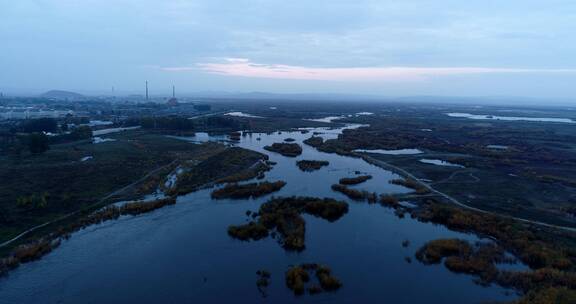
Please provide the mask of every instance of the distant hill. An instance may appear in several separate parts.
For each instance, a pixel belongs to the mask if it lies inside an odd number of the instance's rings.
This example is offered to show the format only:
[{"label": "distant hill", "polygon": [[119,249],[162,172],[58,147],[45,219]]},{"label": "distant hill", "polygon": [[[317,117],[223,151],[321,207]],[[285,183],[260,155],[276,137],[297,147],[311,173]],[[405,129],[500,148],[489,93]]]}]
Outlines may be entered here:
[{"label": "distant hill", "polygon": [[44,93],[39,96],[47,98],[64,99],[81,99],[85,97],[81,94],[73,92],[60,90],[51,90],[49,91]]},{"label": "distant hill", "polygon": [[229,92],[207,91],[197,92],[190,94],[195,97],[208,98],[226,98],[241,99],[264,100],[303,100],[326,101],[342,101],[365,100],[378,101],[390,99],[391,98],[375,95],[351,94],[311,93],[280,93],[258,92]]},{"label": "distant hill", "polygon": [[569,105],[573,106],[576,102],[574,98],[549,98],[513,96],[440,96],[426,95],[404,96],[394,96],[362,94],[330,93],[290,93],[248,92],[230,92],[208,91],[202,91],[189,94],[194,97],[201,98],[212,98],[216,99],[223,98],[229,99],[260,100],[313,101],[317,102],[328,101],[352,101],[375,102],[388,102],[434,104],[453,104],[476,105],[525,105],[536,106],[540,105],[553,106],[565,106]]}]

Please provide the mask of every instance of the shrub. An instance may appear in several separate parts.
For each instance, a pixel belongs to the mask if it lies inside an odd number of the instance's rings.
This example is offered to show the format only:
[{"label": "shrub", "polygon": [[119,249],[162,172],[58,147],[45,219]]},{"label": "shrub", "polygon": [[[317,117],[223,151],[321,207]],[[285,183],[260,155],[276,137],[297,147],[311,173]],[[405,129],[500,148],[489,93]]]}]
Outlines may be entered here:
[{"label": "shrub", "polygon": [[270,151],[278,153],[288,157],[295,157],[301,154],[302,153],[302,149],[300,145],[295,143],[274,143],[270,146],[265,146],[264,149]]},{"label": "shrub", "polygon": [[418,194],[426,194],[430,192],[430,190],[417,181],[412,179],[394,179],[390,181],[389,182],[389,183],[403,186],[414,190]]},{"label": "shrub", "polygon": [[229,235],[235,238],[243,240],[257,240],[268,236],[270,230],[276,229],[281,238],[280,241],[283,247],[287,250],[303,250],[305,246],[305,222],[300,213],[307,213],[330,221],[334,221],[338,219],[348,211],[348,206],[345,202],[337,201],[333,199],[323,198],[325,199],[306,197],[289,197],[287,198],[278,198],[272,199],[261,205],[258,214],[258,221],[243,225],[237,226],[229,226],[228,231]]},{"label": "shrub", "polygon": [[214,190],[210,196],[214,199],[219,199],[230,198],[237,199],[248,198],[253,197],[254,198],[258,197],[274,192],[278,191],[285,186],[286,182],[282,181],[278,181],[274,182],[269,182],[253,183],[241,185],[237,184],[230,184],[220,189]]},{"label": "shrub", "polygon": [[469,256],[472,250],[471,246],[465,241],[457,239],[437,239],[429,242],[422,247],[417,251],[416,256],[420,261],[426,264],[435,264],[441,262],[442,259],[449,256]]},{"label": "shrub", "polygon": [[304,283],[309,281],[309,275],[306,270],[299,266],[292,267],[286,272],[285,279],[287,287],[293,291],[297,295],[303,295],[305,288]]},{"label": "shrub", "polygon": [[548,288],[541,288],[537,290],[531,291],[525,296],[519,300],[514,303],[517,304],[567,304],[576,303],[576,290],[563,287],[552,287]]},{"label": "shrub", "polygon": [[45,152],[49,150],[49,137],[42,133],[33,133],[29,135],[28,134],[27,141],[28,148],[31,154],[40,154]]},{"label": "shrub", "polygon": [[322,137],[317,136],[313,136],[303,141],[303,143],[316,148],[322,145],[324,141]]},{"label": "shrub", "polygon": [[297,162],[297,165],[302,171],[309,172],[321,169],[324,166],[328,166],[330,162],[326,161],[308,160],[302,160]]},{"label": "shrub", "polygon": [[[290,267],[286,273],[285,278],[287,287],[293,291],[295,295],[302,295],[308,289],[308,293],[312,295],[320,293],[324,291],[334,291],[340,288],[342,284],[337,278],[333,276],[330,269],[326,266],[315,264],[303,264]],[[305,283],[310,282],[310,273],[314,273],[320,284],[313,284],[306,289]]]},{"label": "shrub", "polygon": [[345,185],[354,185],[362,183],[372,178],[372,176],[370,175],[365,175],[356,177],[348,178],[341,178],[339,181],[340,184]]},{"label": "shrub", "polygon": [[331,271],[328,267],[324,266],[319,266],[317,270],[316,271],[316,275],[323,289],[327,291],[333,291],[339,289],[342,285],[341,283],[336,277],[332,276]]},{"label": "shrub", "polygon": [[385,206],[387,206],[394,207],[394,208],[399,206],[399,201],[396,197],[388,195],[381,195],[380,199],[380,203]]},{"label": "shrub", "polygon": [[260,223],[255,223],[253,221],[245,225],[237,226],[228,226],[228,234],[233,237],[242,240],[258,240],[268,236],[268,230],[265,226]]},{"label": "shrub", "polygon": [[353,189],[351,189],[343,185],[339,184],[334,184],[331,186],[332,190],[342,193],[350,198],[354,200],[359,200],[357,201],[363,200],[367,198],[369,193],[365,191],[361,191]]}]

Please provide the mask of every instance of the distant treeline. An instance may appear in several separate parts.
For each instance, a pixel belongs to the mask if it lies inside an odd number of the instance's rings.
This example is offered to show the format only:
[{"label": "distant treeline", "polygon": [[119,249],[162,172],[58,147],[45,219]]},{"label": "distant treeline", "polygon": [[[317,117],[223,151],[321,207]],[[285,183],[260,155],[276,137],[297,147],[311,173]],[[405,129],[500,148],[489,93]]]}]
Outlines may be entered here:
[{"label": "distant treeline", "polygon": [[213,129],[239,130],[246,127],[243,123],[230,117],[218,116],[210,116],[193,119],[186,116],[169,115],[171,116],[152,116],[136,118],[132,118],[124,122],[124,126],[134,126],[138,125],[145,129],[151,129],[177,131],[189,131]]}]

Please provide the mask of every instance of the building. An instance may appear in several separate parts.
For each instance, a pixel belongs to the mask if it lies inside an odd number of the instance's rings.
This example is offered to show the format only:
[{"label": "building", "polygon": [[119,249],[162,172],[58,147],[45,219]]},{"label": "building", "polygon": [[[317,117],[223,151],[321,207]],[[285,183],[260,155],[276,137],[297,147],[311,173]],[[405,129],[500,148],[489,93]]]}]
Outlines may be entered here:
[{"label": "building", "polygon": [[0,119],[5,120],[31,119],[44,118],[64,118],[67,114],[74,115],[74,112],[70,110],[66,111],[62,110],[43,110],[27,108],[6,108],[4,109],[0,109]]}]

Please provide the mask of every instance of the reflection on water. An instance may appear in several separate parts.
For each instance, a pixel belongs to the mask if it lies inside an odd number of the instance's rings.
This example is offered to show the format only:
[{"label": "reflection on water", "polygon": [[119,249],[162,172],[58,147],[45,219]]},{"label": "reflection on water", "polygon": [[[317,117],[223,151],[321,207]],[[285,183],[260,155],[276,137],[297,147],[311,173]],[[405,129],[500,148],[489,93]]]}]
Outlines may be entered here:
[{"label": "reflection on water", "polygon": [[230,112],[223,115],[230,116],[238,117],[251,118],[263,118],[260,116],[258,116],[245,113],[241,112]]},{"label": "reflection on water", "polygon": [[317,119],[304,119],[306,120],[318,122],[322,122],[329,123],[334,121],[335,120],[346,118],[346,116],[328,116],[330,117],[326,117]]},{"label": "reflection on water", "polygon": [[370,153],[380,154],[391,155],[411,155],[424,153],[421,150],[417,149],[400,149],[394,150],[374,149],[370,150],[364,149],[357,149],[353,152]]},{"label": "reflection on water", "polygon": [[[491,300],[509,300],[515,298],[498,287],[482,287],[474,284],[470,276],[452,274],[441,265],[425,266],[417,262],[407,263],[404,258],[413,255],[419,246],[432,239],[456,237],[474,241],[477,237],[450,231],[441,226],[422,223],[410,218],[398,219],[391,209],[351,201],[341,194],[331,190],[330,186],[341,178],[355,175],[358,171],[374,177],[357,188],[383,193],[408,192],[407,188],[387,183],[397,175],[358,159],[323,153],[303,144],[303,154],[295,158],[289,158],[264,150],[263,146],[292,137],[299,143],[312,135],[296,131],[242,136],[237,145],[268,154],[277,165],[266,174],[266,181],[285,180],[288,184],[273,196],[305,195],[335,198],[348,201],[350,205],[349,213],[332,223],[306,215],[306,249],[300,253],[287,253],[271,238],[253,242],[244,242],[231,239],[226,233],[228,225],[244,223],[246,210],[255,210],[271,196],[248,200],[210,200],[211,188],[179,197],[177,204],[135,217],[130,216],[90,227],[75,234],[59,248],[39,261],[25,264],[0,281],[0,303],[203,303],[260,302],[262,298],[256,287],[256,270],[265,269],[273,273],[267,299],[271,303],[363,302],[420,303],[475,303]],[[296,298],[284,285],[284,273],[288,266],[306,262],[328,264],[345,285],[337,292]],[[295,162],[304,159],[330,161],[329,166],[313,172],[304,172],[298,169]],[[343,129],[313,129],[327,139],[336,137]],[[410,240],[409,248],[402,247],[403,240]]]},{"label": "reflection on water", "polygon": [[477,115],[466,113],[447,113],[447,115],[451,117],[464,118],[483,120],[493,120],[516,121],[521,121],[542,122],[546,122],[567,123],[576,123],[574,120],[566,118],[549,118],[527,117],[518,117],[506,116],[484,115]]},{"label": "reflection on water", "polygon": [[202,143],[211,141],[218,142],[222,142],[224,143],[229,141],[227,136],[223,135],[209,135],[208,133],[204,132],[196,132],[194,136],[188,137],[173,136],[169,136],[167,137],[174,138],[189,141],[195,143]]},{"label": "reflection on water", "polygon": [[96,136],[104,135],[109,134],[116,133],[128,130],[140,129],[140,126],[134,126],[132,127],[126,127],[110,128],[106,129],[98,130],[93,131],[93,135]]},{"label": "reflection on water", "polygon": [[506,150],[510,147],[503,145],[488,145],[486,146],[488,149],[501,150]]},{"label": "reflection on water", "polygon": [[466,168],[464,166],[446,161],[437,159],[420,159],[419,161],[423,163],[441,166],[451,167],[464,168]]}]

